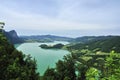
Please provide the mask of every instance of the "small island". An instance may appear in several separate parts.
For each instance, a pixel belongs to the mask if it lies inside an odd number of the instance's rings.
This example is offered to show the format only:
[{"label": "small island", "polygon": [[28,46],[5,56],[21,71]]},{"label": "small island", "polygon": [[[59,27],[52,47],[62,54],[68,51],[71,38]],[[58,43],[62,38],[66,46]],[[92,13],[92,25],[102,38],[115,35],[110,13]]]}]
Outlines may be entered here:
[{"label": "small island", "polygon": [[42,44],[38,47],[40,47],[44,49],[59,49],[63,48],[64,44],[58,43],[60,44],[50,45]]}]

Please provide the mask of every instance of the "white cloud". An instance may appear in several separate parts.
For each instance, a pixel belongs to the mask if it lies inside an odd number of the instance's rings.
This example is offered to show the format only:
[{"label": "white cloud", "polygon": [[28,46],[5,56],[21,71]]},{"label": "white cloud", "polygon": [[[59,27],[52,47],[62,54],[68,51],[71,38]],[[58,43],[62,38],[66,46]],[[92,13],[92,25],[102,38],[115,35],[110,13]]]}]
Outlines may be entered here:
[{"label": "white cloud", "polygon": [[[119,21],[118,13],[120,13],[120,11],[117,10],[119,9],[115,9],[114,5],[109,5],[113,3],[111,3],[109,4],[105,2],[106,3],[102,3],[102,1],[98,0],[97,1],[95,0],[88,1],[88,0],[53,0],[51,1],[56,1],[57,7],[54,16],[47,15],[47,14],[31,12],[29,10],[27,13],[27,8],[23,9],[23,12],[21,8],[19,12],[19,7],[18,10],[14,9],[13,8],[2,5],[0,5],[1,20],[5,21],[6,25],[6,29],[12,30],[10,29],[23,30],[21,29],[30,30],[50,30],[81,30],[88,32],[86,31],[100,31],[104,30],[115,29],[120,27],[120,24],[116,22]],[[47,9],[46,7],[45,9]],[[38,8],[39,10],[39,7]],[[109,7],[111,8],[108,8]]]},{"label": "white cloud", "polygon": [[41,29],[46,30],[60,30],[58,29],[63,30],[61,29],[66,30],[73,30],[71,29],[78,30],[76,29],[80,30],[78,29],[82,30],[95,29],[101,29],[101,26],[98,24],[88,24],[77,22],[72,21],[68,21],[57,18],[53,18],[42,15],[34,14],[21,14],[23,13],[13,11],[9,9],[5,9],[4,11],[3,9],[3,13],[5,13],[4,17],[8,16],[9,17],[5,18],[6,23],[9,24],[6,26],[13,26],[13,28],[18,29],[23,29],[21,28],[26,29],[30,29],[28,28],[36,30],[40,29],[41,31]]}]

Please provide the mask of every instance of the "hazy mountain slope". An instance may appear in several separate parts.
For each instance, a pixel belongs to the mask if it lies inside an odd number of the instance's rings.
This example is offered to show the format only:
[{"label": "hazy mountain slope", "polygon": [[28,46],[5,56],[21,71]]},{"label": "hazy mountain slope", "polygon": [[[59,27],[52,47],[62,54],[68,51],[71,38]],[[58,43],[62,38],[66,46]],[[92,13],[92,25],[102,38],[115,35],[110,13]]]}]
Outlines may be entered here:
[{"label": "hazy mountain slope", "polygon": [[59,41],[69,41],[73,39],[74,38],[64,37],[51,35],[35,35],[33,36],[21,36],[19,37],[25,41],[35,41],[42,42],[46,42]]},{"label": "hazy mountain slope", "polygon": [[77,38],[71,40],[71,42],[80,43],[84,43],[93,41],[102,40],[114,37],[112,36],[85,36],[81,37],[77,37]]}]

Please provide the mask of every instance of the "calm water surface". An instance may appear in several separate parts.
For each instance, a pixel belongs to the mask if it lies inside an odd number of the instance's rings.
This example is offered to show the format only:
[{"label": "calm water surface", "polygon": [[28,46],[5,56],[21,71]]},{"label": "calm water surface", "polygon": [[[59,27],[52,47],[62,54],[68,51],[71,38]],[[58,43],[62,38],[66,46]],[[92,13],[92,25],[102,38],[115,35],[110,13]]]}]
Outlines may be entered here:
[{"label": "calm water surface", "polygon": [[25,43],[18,45],[19,44],[16,45],[18,50],[23,52],[24,54],[28,55],[29,54],[34,58],[37,60],[37,66],[38,70],[36,71],[40,72],[40,75],[43,75],[45,70],[49,67],[52,68],[50,67],[55,67],[55,65],[58,60],[63,58],[63,56],[70,53],[69,51],[60,49],[43,49],[39,47],[39,45],[44,44],[52,45],[55,44],[60,43],[64,44],[68,44],[68,42],[56,41],[55,42],[49,43]]}]

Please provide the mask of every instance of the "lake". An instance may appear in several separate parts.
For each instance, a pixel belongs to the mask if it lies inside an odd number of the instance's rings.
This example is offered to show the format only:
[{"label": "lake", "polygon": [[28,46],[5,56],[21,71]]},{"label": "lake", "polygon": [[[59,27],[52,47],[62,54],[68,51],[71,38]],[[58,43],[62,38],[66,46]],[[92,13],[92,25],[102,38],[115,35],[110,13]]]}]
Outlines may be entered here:
[{"label": "lake", "polygon": [[38,46],[42,44],[53,45],[58,43],[67,44],[68,44],[68,42],[58,41],[54,41],[56,42],[48,43],[29,43],[17,44],[15,45],[17,49],[18,50],[24,52],[22,53],[28,55],[29,54],[34,58],[37,60],[37,69],[38,67],[37,71],[41,74],[39,75],[43,75],[45,71],[48,67],[53,68],[55,67],[56,63],[58,60],[63,58],[63,56],[70,53],[69,51],[60,49],[43,49]]}]

